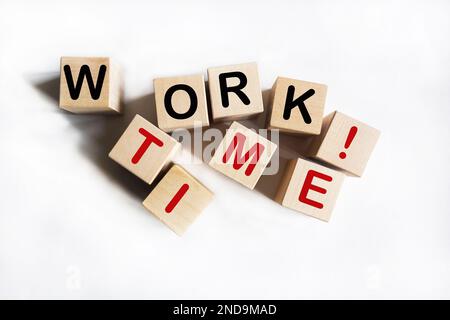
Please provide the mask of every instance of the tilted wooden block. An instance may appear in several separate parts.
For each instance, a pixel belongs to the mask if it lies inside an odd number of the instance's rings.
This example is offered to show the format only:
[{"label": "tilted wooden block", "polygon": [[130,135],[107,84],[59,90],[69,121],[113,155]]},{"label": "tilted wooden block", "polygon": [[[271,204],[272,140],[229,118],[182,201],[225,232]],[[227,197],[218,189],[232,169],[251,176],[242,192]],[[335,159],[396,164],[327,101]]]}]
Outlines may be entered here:
[{"label": "tilted wooden block", "polygon": [[250,189],[254,189],[256,184],[277,148],[277,145],[237,122],[233,122],[227,131],[223,139],[217,148],[214,155],[209,163],[210,166],[227,176],[235,180]]},{"label": "tilted wooden block", "polygon": [[379,137],[380,133],[378,130],[367,125],[342,113],[335,111],[324,118],[321,133],[318,137],[315,137],[311,145],[309,155],[330,164],[337,168],[341,169],[352,175],[358,176],[362,176],[367,163]]},{"label": "tilted wooden block", "polygon": [[208,126],[209,122],[206,98],[205,83],[203,75],[162,78],[155,79],[154,84],[156,108],[158,127],[164,131],[169,132],[179,128],[190,128]]},{"label": "tilted wooden block", "polygon": [[272,107],[270,112],[268,129],[278,129],[283,132],[316,135],[320,134],[326,97],[327,89],[327,85],[286,78],[278,77],[272,88],[271,95],[271,103]]},{"label": "tilted wooden block", "polygon": [[186,230],[200,214],[213,198],[213,193],[209,190],[185,170],[181,167],[174,164],[143,202],[144,207],[150,211],[178,235],[182,235]]},{"label": "tilted wooden block", "polygon": [[74,113],[84,113],[105,112],[120,113],[121,109],[121,82],[119,66],[111,59],[107,57],[62,57],[60,63],[60,106],[61,108]]},{"label": "tilted wooden block", "polygon": [[318,164],[298,158],[290,161],[287,167],[277,193],[275,200],[285,207],[289,208],[314,217],[324,221],[329,221],[334,206],[345,175],[343,173],[330,169]]},{"label": "tilted wooden block", "polygon": [[149,122],[139,115],[136,115],[109,154],[109,157],[149,184],[153,181],[160,171],[168,164],[173,156],[179,149],[181,144],[173,138]]},{"label": "tilted wooden block", "polygon": [[212,116],[214,121],[221,121],[243,119],[262,113],[264,109],[257,67],[256,63],[248,63],[244,64],[208,68],[208,74],[209,92],[210,96]]}]

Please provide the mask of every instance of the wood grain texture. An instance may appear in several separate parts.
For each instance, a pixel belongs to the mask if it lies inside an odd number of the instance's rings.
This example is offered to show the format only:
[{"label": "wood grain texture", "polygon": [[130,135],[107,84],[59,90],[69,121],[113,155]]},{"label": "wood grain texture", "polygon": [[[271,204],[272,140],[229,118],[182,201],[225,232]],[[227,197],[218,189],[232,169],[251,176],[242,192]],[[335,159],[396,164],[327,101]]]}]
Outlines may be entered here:
[{"label": "wood grain texture", "polygon": [[[275,200],[286,207],[311,216],[324,221],[329,221],[333,209],[339,193],[345,174],[323,166],[316,163],[299,158],[291,160],[287,167],[279,186]],[[314,186],[308,188],[308,175],[311,175],[310,171],[325,175],[330,178],[331,182],[319,176],[313,176],[309,183]],[[309,201],[313,201],[323,206],[322,208],[310,204]],[[325,189],[321,192],[315,190],[316,187]],[[305,189],[304,197],[301,197],[302,189]],[[303,199],[306,197],[308,200]]]},{"label": "wood grain texture", "polygon": [[[121,73],[119,65],[115,61],[108,57],[62,57],[60,61],[60,89],[59,104],[62,109],[75,113],[121,113],[121,100],[122,96]],[[94,99],[90,93],[88,84],[86,78],[84,78],[79,97],[73,100],[70,94],[66,76],[64,70],[65,65],[70,66],[72,77],[75,85],[77,82],[80,70],[83,65],[88,65],[95,85],[97,82],[100,66],[106,66],[106,71],[101,93],[98,99]]]},{"label": "wood grain texture", "polygon": [[[380,131],[366,124],[337,111],[335,111],[324,118],[321,134],[314,138],[310,148],[309,155],[327,163],[338,169],[344,170],[347,174],[360,177],[363,173],[380,135]],[[345,148],[346,141],[350,131],[353,126],[357,127],[356,134],[348,148]],[[340,157],[340,152],[345,152],[346,156],[344,159]]]},{"label": "wood grain texture", "polygon": [[[209,92],[211,105],[212,117],[214,121],[223,121],[243,119],[258,115],[264,111],[262,96],[257,66],[257,63],[246,63],[242,64],[225,66],[208,68],[208,76]],[[219,75],[228,72],[242,72],[247,77],[247,84],[242,90],[249,99],[250,101],[250,105],[245,105],[239,97],[234,93],[228,93],[229,102],[229,106],[224,108],[221,96],[221,91],[219,83]],[[235,86],[239,84],[239,78],[231,78],[227,80],[227,86]]]},{"label": "wood grain texture", "polygon": [[[233,122],[227,131],[223,139],[217,148],[214,155],[208,164],[218,171],[240,183],[250,189],[253,189],[269,163],[276,150],[277,145],[237,122]],[[231,146],[233,146],[234,140],[239,133],[245,139],[241,153],[238,154],[236,147],[226,162],[224,162],[224,156]],[[254,161],[254,156],[250,155],[248,161],[243,161],[244,155],[257,145],[259,144],[263,146],[261,154],[258,161]],[[253,160],[254,169],[248,175],[247,173]],[[234,167],[236,161],[239,163],[239,168]]]},{"label": "wood grain texture", "polygon": [[[278,77],[272,88],[271,97],[271,106],[268,127],[270,129],[278,129],[284,132],[298,134],[305,134],[316,135],[320,134],[327,90],[327,86],[322,84],[293,79],[281,77]],[[304,103],[311,119],[311,123],[306,123],[298,107],[292,109],[289,120],[284,119],[283,114],[287,99],[287,93],[290,86],[295,88],[293,99],[294,100],[306,93],[310,89],[314,90],[314,94],[310,97],[304,100]]]},{"label": "wood grain texture", "polygon": [[[143,206],[152,213],[178,235],[182,235],[211,201],[213,197],[213,193],[200,182],[179,165],[173,165],[144,201]],[[172,200],[178,195],[177,202]],[[168,205],[170,208],[170,212],[167,212]],[[179,194],[180,190],[182,190],[182,194]]]},{"label": "wood grain texture", "polygon": [[[173,138],[149,122],[139,115],[136,115],[109,154],[109,157],[149,184],[152,183],[160,171],[169,163],[171,159],[179,149],[181,145]],[[133,159],[136,160],[135,156],[143,145],[147,138],[139,130],[144,129],[163,143],[159,147],[157,143],[151,143],[138,160],[137,163],[133,163]]]},{"label": "wood grain texture", "polygon": [[[192,129],[190,128],[209,126],[208,109],[207,110],[206,94],[204,76],[200,74],[200,75],[160,78],[154,79],[154,85],[156,109],[158,123],[158,127],[164,131],[169,132],[181,128]],[[177,84],[187,85],[194,90],[197,98],[197,110],[193,115],[186,119],[174,119],[167,111],[164,102],[164,100],[167,90]],[[187,91],[179,90],[172,94],[172,106],[175,112],[182,114],[187,112],[192,104]]]}]

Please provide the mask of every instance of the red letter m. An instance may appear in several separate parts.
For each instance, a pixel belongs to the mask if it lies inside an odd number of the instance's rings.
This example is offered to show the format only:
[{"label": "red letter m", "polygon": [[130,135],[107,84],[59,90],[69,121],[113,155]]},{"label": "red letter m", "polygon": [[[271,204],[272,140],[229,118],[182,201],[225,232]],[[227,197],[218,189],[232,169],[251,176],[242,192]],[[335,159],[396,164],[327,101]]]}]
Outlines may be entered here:
[{"label": "red letter m", "polygon": [[252,173],[261,155],[265,148],[262,144],[258,143],[254,144],[245,154],[242,158],[243,148],[246,140],[246,136],[241,133],[236,133],[232,141],[222,159],[223,163],[225,163],[230,159],[236,149],[236,153],[234,159],[233,168],[238,171],[243,165],[245,163],[251,158],[251,160],[245,171],[245,176],[250,176]]}]

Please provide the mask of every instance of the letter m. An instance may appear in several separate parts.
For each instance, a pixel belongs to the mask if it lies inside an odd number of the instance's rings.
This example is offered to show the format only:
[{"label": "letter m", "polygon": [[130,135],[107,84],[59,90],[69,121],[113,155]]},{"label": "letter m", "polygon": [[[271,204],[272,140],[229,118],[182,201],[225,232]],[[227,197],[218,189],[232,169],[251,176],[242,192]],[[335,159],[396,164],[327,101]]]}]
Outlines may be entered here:
[{"label": "letter m", "polygon": [[240,133],[236,133],[231,144],[228,147],[222,159],[223,163],[227,163],[232,156],[235,150],[236,151],[233,164],[233,168],[238,171],[246,162],[250,161],[245,171],[245,176],[250,176],[252,173],[259,159],[265,148],[262,144],[258,143],[254,144],[243,156],[243,149],[245,144],[246,138],[245,134]]},{"label": "letter m", "polygon": [[76,85],[75,86],[74,82],[71,69],[69,65],[65,65],[63,69],[67,82],[68,88],[70,95],[73,100],[77,100],[79,98],[84,79],[86,76],[86,79],[92,99],[98,100],[100,96],[104,80],[107,68],[106,65],[101,65],[99,69],[96,85],[94,83],[90,69],[88,65],[82,65],[79,72]]}]

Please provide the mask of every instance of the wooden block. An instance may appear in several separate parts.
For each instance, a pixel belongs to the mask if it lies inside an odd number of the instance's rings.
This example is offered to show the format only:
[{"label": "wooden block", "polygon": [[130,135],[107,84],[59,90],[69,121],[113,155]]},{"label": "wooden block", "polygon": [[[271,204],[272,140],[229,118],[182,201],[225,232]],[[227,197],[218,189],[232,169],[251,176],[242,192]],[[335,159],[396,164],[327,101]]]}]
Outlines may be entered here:
[{"label": "wooden block", "polygon": [[278,129],[281,131],[289,133],[317,135],[320,134],[325,103],[327,90],[327,85],[280,77],[279,76],[272,87],[271,98],[271,108],[268,129]]},{"label": "wooden block", "polygon": [[324,221],[329,221],[334,206],[345,175],[343,173],[330,169],[318,164],[298,158],[290,161],[280,184],[275,200],[285,207],[289,208],[314,217]]},{"label": "wooden block", "polygon": [[88,113],[101,112],[120,113],[121,109],[121,82],[119,66],[111,59],[107,57],[62,57],[60,63],[60,107],[65,110],[75,113]]},{"label": "wooden block", "polygon": [[208,79],[212,116],[214,121],[221,121],[242,119],[257,115],[264,112],[262,96],[256,62],[243,64],[208,68]]},{"label": "wooden block", "polygon": [[170,161],[170,160],[180,148],[180,143],[166,133],[162,131],[139,115],[136,115],[109,154],[109,157],[149,184],[152,183],[158,174]]},{"label": "wooden block", "polygon": [[185,170],[181,167],[174,164],[162,179],[143,202],[144,207],[150,211],[178,235],[182,235],[186,230],[200,214],[213,198],[213,193],[209,190]]},{"label": "wooden block", "polygon": [[250,189],[254,189],[256,184],[277,148],[277,145],[261,136],[237,122],[233,122],[227,131],[223,139],[217,148],[214,155],[209,163],[210,166],[227,176],[235,180]]},{"label": "wooden block", "polygon": [[203,75],[195,75],[191,76],[160,78],[154,80],[154,85],[157,117],[158,123],[158,127],[164,131],[169,132],[179,128],[184,128],[188,129],[198,127],[209,126],[208,112],[207,108],[205,84]]},{"label": "wooden block", "polygon": [[341,169],[354,176],[362,176],[367,163],[379,137],[380,133],[378,130],[367,125],[342,113],[335,111],[323,119],[322,131],[320,135],[314,138],[309,151],[310,156],[314,157],[330,164],[337,168]]}]

